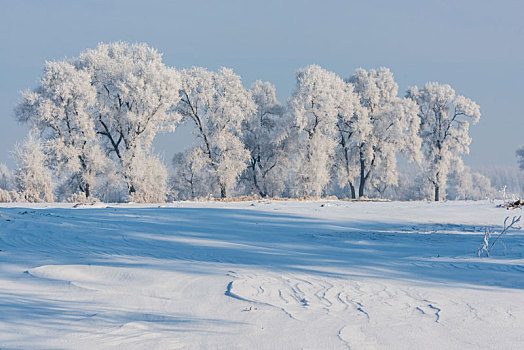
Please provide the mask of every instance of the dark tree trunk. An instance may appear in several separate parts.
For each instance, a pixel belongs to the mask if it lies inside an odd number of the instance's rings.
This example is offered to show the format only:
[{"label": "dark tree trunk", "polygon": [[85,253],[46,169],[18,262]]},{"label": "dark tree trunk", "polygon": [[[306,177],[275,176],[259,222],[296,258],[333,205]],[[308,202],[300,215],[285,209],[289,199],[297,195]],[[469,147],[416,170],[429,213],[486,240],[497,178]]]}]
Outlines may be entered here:
[{"label": "dark tree trunk", "polygon": [[253,167],[253,179],[254,185],[259,194],[261,198],[265,197],[265,194],[261,189],[258,183],[258,179],[257,179],[255,167]]},{"label": "dark tree trunk", "polygon": [[354,185],[350,182],[349,182],[351,193],[351,199],[356,199],[356,193]]},{"label": "dark tree trunk", "polygon": [[439,193],[439,185],[435,185],[435,198],[434,196],[435,201],[439,201],[440,200]]},{"label": "dark tree trunk", "polygon": [[359,198],[361,198],[365,195],[364,194],[365,178],[363,177],[362,176],[361,181],[359,185]]},{"label": "dark tree trunk", "polygon": [[360,174],[359,193],[359,198],[363,197],[364,195],[364,191],[366,179],[365,172],[365,166],[364,161],[361,157],[360,164]]},{"label": "dark tree trunk", "polygon": [[225,185],[221,184],[220,183],[221,198],[225,198],[227,197],[227,193],[226,190]]}]

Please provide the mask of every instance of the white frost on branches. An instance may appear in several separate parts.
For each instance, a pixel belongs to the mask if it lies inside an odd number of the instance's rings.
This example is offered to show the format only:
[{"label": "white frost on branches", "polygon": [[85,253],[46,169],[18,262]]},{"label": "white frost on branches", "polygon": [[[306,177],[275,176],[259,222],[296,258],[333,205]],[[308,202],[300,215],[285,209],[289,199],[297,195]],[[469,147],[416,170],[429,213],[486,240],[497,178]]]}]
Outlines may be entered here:
[{"label": "white frost on branches", "polygon": [[193,152],[187,155],[202,158],[198,160],[190,160],[190,162],[206,162],[201,171],[209,173],[211,182],[201,185],[210,187],[210,194],[218,193],[221,198],[229,197],[229,192],[236,186],[238,178],[245,169],[249,160],[249,153],[245,148],[241,138],[243,122],[247,117],[255,112],[256,108],[249,92],[243,87],[240,77],[230,69],[223,68],[216,72],[212,72],[202,68],[194,68],[181,71],[182,85],[180,92],[180,101],[177,110],[185,119],[194,125],[194,132],[199,139],[200,152]]},{"label": "white frost on branches", "polygon": [[124,175],[130,179],[134,186],[134,191],[127,196],[127,201],[141,203],[150,203],[165,202],[167,189],[167,169],[161,160],[156,155],[148,155],[144,150],[136,150],[128,169],[123,170],[129,172]]},{"label": "white frost on branches", "polygon": [[426,84],[423,88],[413,87],[408,90],[407,97],[416,102],[419,107],[419,115],[421,122],[419,134],[423,141],[422,146],[424,157],[422,168],[427,180],[434,189],[434,199],[437,201],[444,197],[448,174],[456,167],[462,166],[461,154],[468,154],[471,140],[468,134],[469,130],[469,121],[476,123],[480,120],[480,110],[478,105],[473,101],[462,96],[456,96],[455,92],[450,85],[433,82]]},{"label": "white frost on branches", "polygon": [[450,174],[448,182],[450,186],[447,192],[449,198],[459,200],[478,200],[482,199],[493,198],[496,191],[491,185],[490,179],[480,173],[472,172],[471,169],[460,162],[460,163],[454,165],[453,170]]},{"label": "white frost on branches", "polygon": [[294,92],[288,103],[291,115],[298,134],[295,145],[296,149],[294,183],[293,194],[302,197],[314,196],[319,198],[330,179],[330,172],[337,143],[335,136],[335,128],[338,114],[341,113],[346,89],[346,85],[342,79],[335,74],[315,65],[312,65],[297,71],[296,76],[297,84]]},{"label": "white frost on branches", "polygon": [[256,194],[262,197],[268,196],[272,197],[281,195],[284,190],[286,168],[290,143],[290,122],[283,107],[277,100],[274,86],[268,82],[256,81],[251,88],[251,93],[256,106],[256,112],[248,115],[243,124],[242,140],[250,155],[248,166],[243,177],[243,181],[246,185],[246,191],[250,194]]},{"label": "white frost on branches", "polygon": [[91,197],[95,183],[95,176],[105,168],[108,161],[105,155],[99,147],[92,114],[96,99],[96,91],[92,85],[89,74],[83,70],[77,70],[70,62],[62,61],[60,62],[46,62],[44,69],[44,73],[37,88],[32,91],[23,92],[21,101],[16,108],[16,115],[19,121],[30,123],[32,130],[39,132],[44,141],[44,151],[50,164],[72,193],[79,191],[87,198]]},{"label": "white frost on branches", "polygon": [[[468,153],[471,140],[468,134],[469,122],[476,123],[480,117],[479,107],[472,101],[456,94],[448,84],[428,83],[422,89],[410,87],[405,98],[398,97],[398,86],[388,68],[358,70],[345,81],[335,74],[313,64],[296,72],[296,88],[284,107],[276,98],[275,86],[268,82],[256,81],[248,91],[242,84],[241,78],[230,69],[223,68],[215,72],[200,67],[178,71],[164,64],[160,53],[147,45],[119,42],[99,45],[75,58],[46,63],[39,83],[33,90],[24,92],[15,110],[16,118],[32,127],[24,147],[17,147],[19,166],[11,180],[0,171],[0,200],[16,200],[15,181],[25,200],[48,200],[53,195],[51,177],[56,183],[55,196],[61,200],[78,201],[113,201],[156,202],[172,199],[227,197],[235,195],[318,197],[329,195],[356,198],[366,194],[386,198],[426,198],[434,194],[436,201],[444,196],[449,181],[449,194],[455,198],[482,198],[491,196],[493,191],[487,178],[470,172],[462,163],[461,154]],[[158,132],[174,130],[181,121],[191,126],[198,142],[173,158],[173,170],[168,181],[166,167],[152,149],[153,141]],[[417,173],[399,178],[397,164],[398,155],[421,166]],[[524,169],[524,146],[516,151],[520,167]]]},{"label": "white frost on branches", "polygon": [[[419,126],[419,120],[417,116],[417,107],[414,102],[398,97],[398,86],[394,79],[393,74],[385,67],[378,70],[371,70],[357,69],[355,73],[349,80],[358,96],[360,103],[360,108],[355,108],[354,122],[349,125],[341,124],[353,132],[345,143],[350,145],[350,152],[346,151],[348,158],[352,160],[352,165],[350,174],[358,178],[359,187],[358,196],[362,197],[366,188],[369,184],[381,193],[389,186],[397,184],[398,178],[396,167],[396,156],[397,152],[403,153],[409,161],[420,161],[420,150],[421,140],[417,133]],[[351,197],[355,197],[353,187]],[[355,182],[349,182],[351,186]]]},{"label": "white frost on branches", "polygon": [[53,184],[50,171],[45,167],[46,158],[40,140],[31,132],[23,143],[15,146],[14,155],[16,160],[15,179],[16,188],[21,201],[30,202],[53,202]]},{"label": "white frost on branches", "polygon": [[204,197],[209,193],[209,189],[206,185],[213,182],[214,179],[210,178],[210,173],[201,170],[208,164],[207,159],[202,153],[200,146],[186,151],[177,153],[173,157],[172,161],[174,173],[172,175],[170,179],[170,192],[169,194],[173,199],[184,200],[192,199],[200,197]]},{"label": "white frost on branches", "polygon": [[0,189],[6,190],[7,191],[12,190],[13,186],[13,177],[11,172],[8,167],[4,164],[0,162]]},{"label": "white frost on branches", "polygon": [[96,131],[102,137],[106,150],[115,157],[120,166],[123,179],[127,185],[129,194],[133,196],[140,184],[138,179],[144,179],[142,171],[137,164],[137,158],[144,160],[148,163],[159,165],[151,151],[152,141],[158,131],[173,131],[180,118],[174,108],[179,99],[180,78],[177,72],[172,68],[165,66],[160,53],[144,44],[131,44],[119,42],[110,44],[100,44],[96,49],[88,50],[72,62],[76,67],[89,73],[91,84],[96,88],[96,101],[93,112],[96,123]]}]

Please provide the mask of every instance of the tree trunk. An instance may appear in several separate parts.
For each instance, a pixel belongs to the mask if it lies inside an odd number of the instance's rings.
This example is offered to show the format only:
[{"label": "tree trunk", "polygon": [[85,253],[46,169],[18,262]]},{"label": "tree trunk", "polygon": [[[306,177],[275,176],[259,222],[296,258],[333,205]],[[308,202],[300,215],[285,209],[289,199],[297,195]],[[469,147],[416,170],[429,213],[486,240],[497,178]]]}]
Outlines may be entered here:
[{"label": "tree trunk", "polygon": [[359,185],[359,198],[361,198],[365,195],[364,194],[365,178],[363,177],[361,177],[361,181]]},{"label": "tree trunk", "polygon": [[359,193],[359,198],[363,197],[364,195],[364,191],[366,179],[365,172],[365,166],[364,161],[361,157],[360,164],[360,174]]},{"label": "tree trunk", "polygon": [[90,196],[90,186],[91,185],[87,184],[85,186],[85,194],[86,198],[89,198]]},{"label": "tree trunk", "polygon": [[226,198],[227,196],[226,188],[225,185],[221,184],[220,185],[221,198]]},{"label": "tree trunk", "polygon": [[194,178],[193,180],[194,176],[192,172],[191,175],[191,177],[189,183],[190,181],[191,194],[191,198],[193,199],[195,198],[194,183]]},{"label": "tree trunk", "polygon": [[349,182],[351,193],[351,199],[356,199],[356,194],[354,185],[350,182]]},{"label": "tree trunk", "polygon": [[258,183],[255,167],[253,167],[253,177],[254,185],[256,189],[257,190],[259,195],[263,198],[265,196]]},{"label": "tree trunk", "polygon": [[435,201],[439,201],[440,200],[439,195],[439,185],[435,185],[435,198],[434,196]]}]

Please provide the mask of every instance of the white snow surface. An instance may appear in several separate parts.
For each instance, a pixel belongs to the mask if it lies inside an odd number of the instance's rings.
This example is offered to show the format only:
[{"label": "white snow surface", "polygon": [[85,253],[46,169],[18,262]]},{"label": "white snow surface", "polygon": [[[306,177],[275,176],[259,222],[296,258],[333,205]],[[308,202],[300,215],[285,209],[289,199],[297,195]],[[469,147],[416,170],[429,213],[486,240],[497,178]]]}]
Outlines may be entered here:
[{"label": "white snow surface", "polygon": [[502,238],[489,258],[476,257],[486,226],[499,231],[506,216],[521,215],[521,210],[508,211],[488,202],[425,202],[255,201],[231,203],[207,203],[181,202],[160,205],[104,204],[75,206],[71,204],[4,204],[0,210],[0,348],[101,349],[105,348],[198,349],[523,349],[524,343],[524,231],[519,227]]}]

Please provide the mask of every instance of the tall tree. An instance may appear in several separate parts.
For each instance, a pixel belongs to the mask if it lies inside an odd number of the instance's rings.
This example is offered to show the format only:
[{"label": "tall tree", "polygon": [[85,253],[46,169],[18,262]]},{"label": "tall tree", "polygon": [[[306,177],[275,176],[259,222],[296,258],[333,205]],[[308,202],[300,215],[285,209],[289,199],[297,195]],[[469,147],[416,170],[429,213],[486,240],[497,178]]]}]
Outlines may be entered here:
[{"label": "tall tree", "polygon": [[354,85],[346,82],[344,96],[342,100],[341,108],[337,116],[336,127],[336,139],[338,144],[336,148],[335,157],[335,162],[333,168],[340,187],[343,189],[349,187],[351,198],[356,199],[355,180],[358,176],[358,166],[357,168],[359,149],[359,141],[368,136],[371,128],[367,114],[367,110],[361,107],[359,97],[354,91]]},{"label": "tall tree", "polygon": [[334,150],[337,143],[335,136],[335,125],[337,121],[337,116],[340,112],[346,86],[343,80],[335,74],[315,65],[311,65],[296,72],[297,85],[288,103],[290,110],[298,135],[296,142],[295,172],[296,170],[294,189],[295,195],[302,196],[321,196],[323,190],[330,180],[330,170],[333,163]]},{"label": "tall tree", "polygon": [[262,197],[280,195],[284,189],[284,177],[289,141],[289,120],[284,113],[284,109],[277,99],[274,86],[268,82],[256,81],[250,89],[257,109],[255,113],[248,115],[243,124],[242,140],[250,155],[248,166],[244,175],[244,180],[248,192],[257,194]]},{"label": "tall tree", "polygon": [[247,117],[255,112],[256,108],[249,92],[243,87],[240,77],[224,67],[217,72],[212,72],[202,68],[193,68],[181,72],[182,80],[182,87],[180,91],[180,101],[177,110],[185,119],[194,125],[194,131],[200,142],[198,146],[201,151],[189,153],[191,156],[204,158],[206,166],[202,167],[203,171],[209,172],[219,190],[220,197],[225,198],[236,184],[238,178],[245,169],[249,160],[249,153],[245,148],[241,138],[242,124]]},{"label": "tall tree", "polygon": [[97,133],[101,136],[106,149],[119,163],[123,179],[127,185],[130,196],[136,191],[143,176],[137,172],[135,157],[151,157],[154,163],[155,156],[151,154],[151,144],[158,131],[173,131],[180,117],[174,109],[179,99],[180,79],[178,73],[172,68],[166,67],[162,61],[162,55],[145,44],[131,44],[119,42],[108,44],[101,44],[95,49],[86,51],[72,62],[78,69],[86,71],[90,76],[90,81],[96,90],[96,101],[94,108]]},{"label": "tall tree", "polygon": [[434,200],[439,201],[445,194],[445,188],[449,172],[458,166],[462,165],[461,155],[469,153],[469,146],[471,142],[469,135],[469,120],[476,124],[481,117],[479,105],[464,96],[456,96],[455,92],[450,85],[432,82],[425,84],[424,88],[413,87],[407,90],[407,96],[418,104],[418,114],[421,120],[419,134],[423,141],[422,145],[424,160],[422,165],[424,174],[434,190]]},{"label": "tall tree", "polygon": [[[398,97],[398,87],[390,70],[386,68],[374,70],[357,69],[355,73],[348,81],[353,85],[360,102],[360,108],[356,109],[356,121],[352,123],[354,132],[349,142],[352,150],[352,157],[356,162],[359,184],[358,197],[364,196],[366,186],[372,181],[375,188],[396,184],[398,177],[396,169],[396,152],[401,152],[411,161],[419,161],[421,140],[417,133],[419,125],[416,104],[409,100]],[[346,126],[350,131],[350,126]]]},{"label": "tall tree", "polygon": [[90,74],[83,70],[78,70],[70,63],[66,61],[59,62],[47,62],[44,67],[44,73],[37,88],[32,91],[26,91],[22,93],[22,99],[15,109],[16,118],[20,121],[30,123],[33,130],[38,131],[45,142],[43,146],[49,162],[73,193],[80,191],[88,199],[92,194],[96,176],[109,161],[99,147],[92,111],[96,100],[96,90],[91,84]]}]

